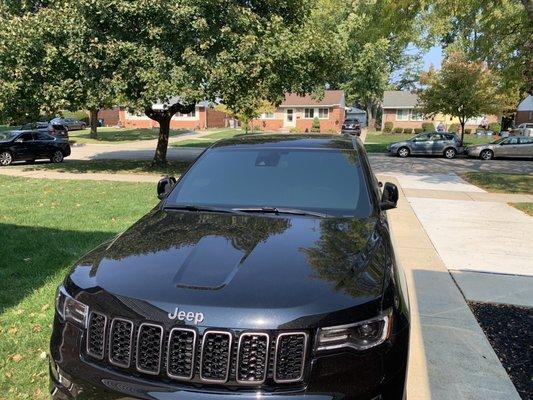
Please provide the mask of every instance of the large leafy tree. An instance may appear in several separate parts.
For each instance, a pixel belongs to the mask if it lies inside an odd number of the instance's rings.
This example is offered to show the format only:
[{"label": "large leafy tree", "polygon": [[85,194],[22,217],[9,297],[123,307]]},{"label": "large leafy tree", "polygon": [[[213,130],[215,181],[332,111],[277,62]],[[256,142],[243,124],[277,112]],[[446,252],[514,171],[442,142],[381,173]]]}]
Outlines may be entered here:
[{"label": "large leafy tree", "polygon": [[533,92],[533,0],[434,0],[426,22],[428,28],[432,34],[441,39],[442,44],[451,51],[463,51],[469,60],[486,62],[490,68],[501,76],[503,84],[511,97],[515,91]]},{"label": "large leafy tree", "polygon": [[313,15],[317,24],[327,31],[340,50],[337,79],[334,83],[344,90],[349,103],[356,103],[366,108],[369,119],[369,125],[372,125],[377,106],[389,84],[393,71],[400,69],[413,62],[415,57],[405,52],[409,45],[422,43],[421,37],[422,28],[419,23],[422,7],[421,2],[408,0],[353,0],[349,1],[333,0],[320,0]]},{"label": "large leafy tree", "polygon": [[444,60],[441,71],[431,69],[421,77],[426,89],[419,93],[420,107],[425,115],[434,115],[441,113],[458,117],[461,125],[462,139],[464,139],[464,128],[466,121],[470,118],[478,117],[485,114],[496,114],[502,112],[503,102],[497,77],[488,69],[484,63],[469,61],[463,53],[453,52]]},{"label": "large leafy tree", "polygon": [[[160,0],[155,2],[119,0],[67,0],[49,2],[33,7],[13,7],[22,17],[8,20],[10,36],[0,36],[0,59],[7,52],[12,55],[9,67],[0,66],[0,76],[6,74],[12,84],[11,97],[22,98],[23,91],[29,89],[38,94],[46,87],[49,98],[36,97],[33,103],[41,108],[51,108],[83,106],[93,110],[113,102],[137,111],[142,111],[161,125],[154,163],[165,164],[171,118],[177,112],[190,112],[198,100],[220,100],[234,112],[246,112],[262,102],[279,103],[287,91],[301,93],[313,91],[323,85],[331,69],[335,68],[327,39],[316,35],[312,27],[303,30],[310,7],[308,0],[277,2],[226,0]],[[12,42],[18,33],[24,38],[23,57],[15,58],[22,48],[13,50]],[[38,63],[44,72],[35,73],[32,69]],[[26,56],[34,49],[40,56]],[[153,103],[161,103],[163,107],[153,108]],[[80,28],[65,30],[65,25]],[[17,75],[5,70],[24,72]]]}]

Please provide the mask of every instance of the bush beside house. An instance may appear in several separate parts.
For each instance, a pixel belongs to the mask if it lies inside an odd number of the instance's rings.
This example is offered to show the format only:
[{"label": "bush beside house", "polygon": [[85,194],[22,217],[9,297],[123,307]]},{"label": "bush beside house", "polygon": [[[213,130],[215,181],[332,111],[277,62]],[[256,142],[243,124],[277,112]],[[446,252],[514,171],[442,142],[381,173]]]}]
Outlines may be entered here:
[{"label": "bush beside house", "polygon": [[386,133],[391,133],[393,129],[393,123],[391,122],[385,122],[383,132]]},{"label": "bush beside house", "polygon": [[431,123],[426,122],[422,123],[422,128],[423,132],[434,132],[435,130],[435,125],[432,123]]}]

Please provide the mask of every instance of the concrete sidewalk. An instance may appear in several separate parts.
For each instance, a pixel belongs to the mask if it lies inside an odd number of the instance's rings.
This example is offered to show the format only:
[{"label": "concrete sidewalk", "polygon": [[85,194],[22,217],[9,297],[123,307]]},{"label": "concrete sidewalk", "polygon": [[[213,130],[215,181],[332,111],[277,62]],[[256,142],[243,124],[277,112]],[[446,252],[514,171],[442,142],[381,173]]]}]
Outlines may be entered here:
[{"label": "concrete sidewalk", "polygon": [[[430,399],[445,400],[520,400],[519,395],[460,292],[446,268],[404,194],[401,192],[397,209],[388,212],[398,260],[405,270],[411,304],[411,340],[407,394],[408,400],[426,400]],[[397,181],[393,178],[382,177],[383,181]]]}]

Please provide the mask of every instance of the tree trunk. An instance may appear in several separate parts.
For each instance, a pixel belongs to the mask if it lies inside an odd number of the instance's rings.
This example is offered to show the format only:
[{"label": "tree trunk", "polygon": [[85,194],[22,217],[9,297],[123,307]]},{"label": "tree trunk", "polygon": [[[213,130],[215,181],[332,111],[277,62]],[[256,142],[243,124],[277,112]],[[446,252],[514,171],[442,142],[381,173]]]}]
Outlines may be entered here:
[{"label": "tree trunk", "polygon": [[464,142],[465,126],[466,120],[464,119],[460,119],[461,131],[461,144],[465,143]]},{"label": "tree trunk", "polygon": [[371,129],[372,129],[373,126],[374,128],[375,122],[374,116],[372,110],[372,105],[373,105],[371,101],[367,101],[366,103],[367,123],[368,128]]},{"label": "tree trunk", "polygon": [[184,114],[188,114],[195,110],[195,103],[184,105],[176,103],[167,108],[159,110],[155,110],[151,107],[145,108],[145,113],[149,118],[158,122],[160,126],[159,130],[158,141],[152,164],[152,165],[163,166],[167,164],[167,155],[171,118],[178,112]]},{"label": "tree trunk", "polygon": [[90,114],[90,137],[94,139],[97,139],[98,135],[97,136],[98,117],[98,113],[99,109],[95,108],[89,110]]},{"label": "tree trunk", "polygon": [[159,131],[158,141],[152,165],[163,166],[167,164],[167,154],[169,138],[170,124],[171,116],[167,118],[162,118],[158,120],[160,126]]}]

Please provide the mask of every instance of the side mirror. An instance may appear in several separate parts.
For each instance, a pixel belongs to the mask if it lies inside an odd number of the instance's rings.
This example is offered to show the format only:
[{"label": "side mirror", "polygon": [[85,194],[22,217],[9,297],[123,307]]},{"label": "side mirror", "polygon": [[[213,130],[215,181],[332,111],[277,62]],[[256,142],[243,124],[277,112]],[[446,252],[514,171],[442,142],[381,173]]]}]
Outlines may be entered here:
[{"label": "side mirror", "polygon": [[23,143],[23,140],[20,138],[19,138],[15,140],[15,143]]},{"label": "side mirror", "polygon": [[399,196],[397,187],[394,183],[386,182],[384,186],[381,200],[380,205],[380,210],[387,210],[391,209],[396,208]]},{"label": "side mirror", "polygon": [[176,180],[172,175],[171,177],[165,176],[158,182],[157,187],[157,197],[161,200],[167,197],[168,193],[169,194],[176,182]]}]

